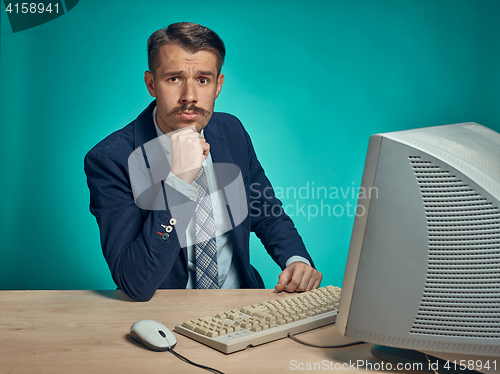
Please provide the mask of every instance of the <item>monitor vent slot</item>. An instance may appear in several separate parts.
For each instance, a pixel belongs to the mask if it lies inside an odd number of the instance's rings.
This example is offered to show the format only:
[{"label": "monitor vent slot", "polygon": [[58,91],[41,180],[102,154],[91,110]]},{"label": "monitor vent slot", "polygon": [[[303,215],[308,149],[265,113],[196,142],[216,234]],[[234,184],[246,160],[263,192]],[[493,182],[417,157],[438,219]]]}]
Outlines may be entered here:
[{"label": "monitor vent slot", "polygon": [[418,156],[410,156],[409,160],[414,172],[423,199],[428,229],[428,265],[426,283],[419,310],[409,333],[421,335],[496,339],[500,339],[500,209],[457,176],[430,161],[424,160]]}]

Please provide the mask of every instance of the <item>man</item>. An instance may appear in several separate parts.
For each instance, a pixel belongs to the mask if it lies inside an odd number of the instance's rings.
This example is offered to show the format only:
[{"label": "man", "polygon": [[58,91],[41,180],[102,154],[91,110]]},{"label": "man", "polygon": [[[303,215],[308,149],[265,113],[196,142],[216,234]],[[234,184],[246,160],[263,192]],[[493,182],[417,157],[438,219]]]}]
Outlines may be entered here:
[{"label": "man", "polygon": [[[224,76],[221,72],[225,54],[224,42],[211,30],[198,24],[177,23],[153,33],[148,41],[148,67],[144,79],[149,93],[156,98],[131,124],[107,137],[92,149],[85,158],[85,170],[91,195],[90,208],[99,225],[103,252],[117,287],[136,300],[148,301],[158,288],[255,288],[259,286],[254,270],[249,261],[249,233],[255,232],[273,258],[283,270],[275,289],[291,292],[319,288],[322,276],[314,267],[302,241],[289,217],[284,213],[256,156],[249,137],[240,122],[230,114],[214,113],[214,105],[224,83]],[[217,166],[224,163],[238,166],[245,196],[239,202],[249,214],[240,223],[226,213],[228,202],[218,191],[223,188]],[[220,227],[223,220],[234,222],[230,232]],[[154,173],[161,169],[161,183],[153,183]],[[155,204],[159,201],[165,202],[161,210]],[[141,173],[147,183],[139,181]]]}]

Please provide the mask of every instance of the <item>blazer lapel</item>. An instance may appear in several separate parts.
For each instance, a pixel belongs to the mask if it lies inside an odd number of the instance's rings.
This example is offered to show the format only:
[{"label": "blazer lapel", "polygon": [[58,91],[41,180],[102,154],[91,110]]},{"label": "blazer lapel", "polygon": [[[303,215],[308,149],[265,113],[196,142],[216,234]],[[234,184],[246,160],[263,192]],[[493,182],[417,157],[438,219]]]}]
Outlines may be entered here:
[{"label": "blazer lapel", "polygon": [[[205,139],[210,145],[210,151],[213,164],[224,163],[234,164],[233,159],[230,153],[226,137],[224,135],[220,130],[218,124],[214,121],[212,116],[211,120],[205,128]],[[233,231],[229,232],[233,234],[233,249],[238,251],[239,257],[243,256],[244,246],[243,232],[241,225],[234,227],[232,220]],[[227,212],[232,212],[226,200],[225,203]],[[218,179],[219,188],[225,188],[221,184]]]},{"label": "blazer lapel", "polygon": [[156,101],[153,101],[137,118],[134,122],[134,153],[133,155],[150,184],[153,185],[157,182],[165,178],[170,169],[163,150],[157,140],[157,135],[152,116],[153,111],[156,105]]},{"label": "blazer lapel", "polygon": [[136,149],[142,145],[153,139],[157,137],[156,131],[153,120],[152,115],[154,109],[156,105],[156,100],[154,100],[136,119],[133,124],[134,128],[134,139],[135,143],[133,148]]}]

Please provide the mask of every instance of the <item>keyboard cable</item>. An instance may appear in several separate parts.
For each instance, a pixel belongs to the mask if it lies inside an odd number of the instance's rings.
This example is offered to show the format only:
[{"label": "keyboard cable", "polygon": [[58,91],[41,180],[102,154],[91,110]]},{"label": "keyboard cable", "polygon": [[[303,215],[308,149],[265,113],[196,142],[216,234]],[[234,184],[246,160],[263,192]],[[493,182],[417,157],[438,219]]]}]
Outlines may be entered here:
[{"label": "keyboard cable", "polygon": [[319,348],[342,348],[357,345],[364,344],[367,342],[362,341],[358,341],[337,345],[323,346],[310,343],[309,343],[297,338],[296,336],[289,333],[288,332],[288,337],[292,340],[296,342],[310,347]]}]

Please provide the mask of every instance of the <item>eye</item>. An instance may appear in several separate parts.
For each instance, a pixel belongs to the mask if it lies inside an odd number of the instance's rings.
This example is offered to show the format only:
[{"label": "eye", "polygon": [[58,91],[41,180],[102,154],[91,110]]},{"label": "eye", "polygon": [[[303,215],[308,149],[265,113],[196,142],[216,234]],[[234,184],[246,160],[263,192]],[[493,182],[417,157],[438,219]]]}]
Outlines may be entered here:
[{"label": "eye", "polygon": [[207,85],[209,81],[207,78],[202,78],[204,77],[198,79],[199,83],[203,85]]},{"label": "eye", "polygon": [[168,78],[169,83],[170,82],[173,82],[174,83],[179,81],[179,77],[172,77]]}]

